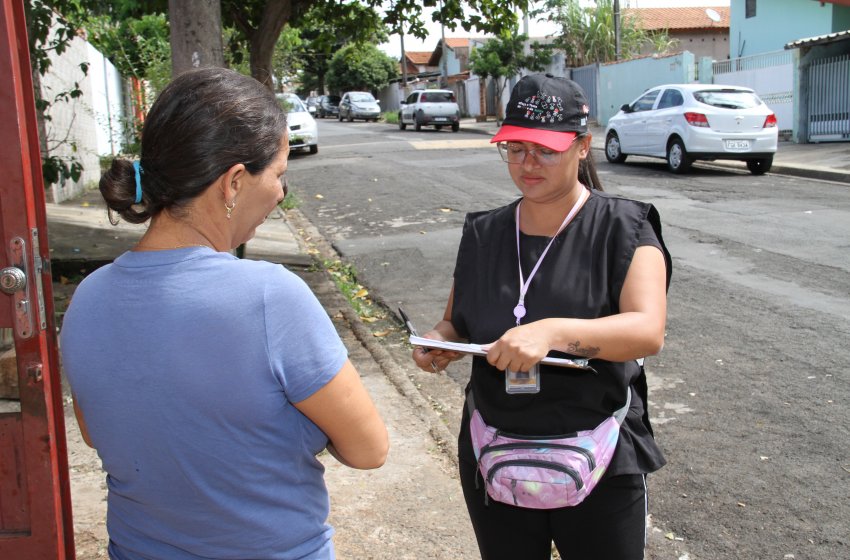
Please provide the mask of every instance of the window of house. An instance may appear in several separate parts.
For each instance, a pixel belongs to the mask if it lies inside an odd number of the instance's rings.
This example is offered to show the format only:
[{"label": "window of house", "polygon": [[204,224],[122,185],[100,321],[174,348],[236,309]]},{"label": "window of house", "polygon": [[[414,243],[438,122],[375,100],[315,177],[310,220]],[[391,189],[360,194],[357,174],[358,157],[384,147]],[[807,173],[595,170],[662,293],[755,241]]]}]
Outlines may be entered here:
[{"label": "window of house", "polygon": [[745,5],[745,18],[751,18],[756,16],[756,0],[746,0]]}]

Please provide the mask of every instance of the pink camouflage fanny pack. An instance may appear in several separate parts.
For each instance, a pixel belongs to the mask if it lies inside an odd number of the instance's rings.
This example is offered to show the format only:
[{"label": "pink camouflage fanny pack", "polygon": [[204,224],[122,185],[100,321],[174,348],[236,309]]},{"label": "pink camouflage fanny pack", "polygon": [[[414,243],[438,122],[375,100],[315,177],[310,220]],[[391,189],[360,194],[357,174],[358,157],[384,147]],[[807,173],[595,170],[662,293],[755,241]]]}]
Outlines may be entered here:
[{"label": "pink camouflage fanny pack", "polygon": [[630,407],[631,389],[627,388],[626,404],[592,430],[582,431],[565,436],[530,436],[510,434],[487,425],[476,408],[471,389],[467,395],[467,405],[470,415],[470,427],[472,443],[479,470],[485,485],[485,504],[489,503],[488,497],[505,504],[534,509],[551,509],[578,505],[591,493],[606,471],[617,445],[620,428]]}]

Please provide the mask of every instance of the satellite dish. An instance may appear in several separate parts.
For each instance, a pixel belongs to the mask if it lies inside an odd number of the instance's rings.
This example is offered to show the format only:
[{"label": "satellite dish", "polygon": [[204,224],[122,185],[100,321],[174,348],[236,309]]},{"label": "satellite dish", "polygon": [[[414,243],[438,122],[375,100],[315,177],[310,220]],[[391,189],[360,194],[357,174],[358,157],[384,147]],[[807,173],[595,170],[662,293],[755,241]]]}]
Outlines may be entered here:
[{"label": "satellite dish", "polygon": [[719,13],[715,10],[710,8],[706,8],[705,12],[708,17],[714,22],[719,22],[721,21],[721,17]]}]

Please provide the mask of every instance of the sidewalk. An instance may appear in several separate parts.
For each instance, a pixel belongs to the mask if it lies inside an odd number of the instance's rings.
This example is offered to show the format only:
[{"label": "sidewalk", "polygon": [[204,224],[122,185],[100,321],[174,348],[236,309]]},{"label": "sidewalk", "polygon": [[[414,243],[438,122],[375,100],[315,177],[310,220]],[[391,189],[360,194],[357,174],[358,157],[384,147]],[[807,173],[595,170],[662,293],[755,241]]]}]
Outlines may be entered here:
[{"label": "sidewalk", "polygon": [[[770,173],[850,183],[850,142],[829,142],[817,144],[799,144],[788,141],[780,141]],[[461,119],[461,131],[492,135],[499,129],[494,119],[479,123],[473,118]],[[593,136],[592,147],[602,153],[596,157],[604,158],[605,127],[591,125],[590,130]],[[697,165],[714,165],[747,171],[744,162],[721,160],[711,162],[697,162]]]}]

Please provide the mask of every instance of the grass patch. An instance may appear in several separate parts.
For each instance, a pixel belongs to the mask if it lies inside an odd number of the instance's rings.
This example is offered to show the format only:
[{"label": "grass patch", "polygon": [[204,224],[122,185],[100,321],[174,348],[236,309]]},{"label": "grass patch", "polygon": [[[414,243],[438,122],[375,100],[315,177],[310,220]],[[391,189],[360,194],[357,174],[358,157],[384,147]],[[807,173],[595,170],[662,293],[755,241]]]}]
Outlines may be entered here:
[{"label": "grass patch", "polygon": [[279,205],[280,208],[284,210],[294,209],[299,207],[302,201],[297,195],[296,193],[290,190],[287,194],[283,201]]},{"label": "grass patch", "polygon": [[324,260],[323,264],[337,286],[346,298],[354,311],[367,323],[377,321],[385,316],[372,301],[369,297],[369,292],[365,287],[358,283],[356,273],[352,265],[344,263],[339,260]]},{"label": "grass patch", "polygon": [[398,112],[384,112],[381,117],[383,121],[389,124],[398,124]]}]

